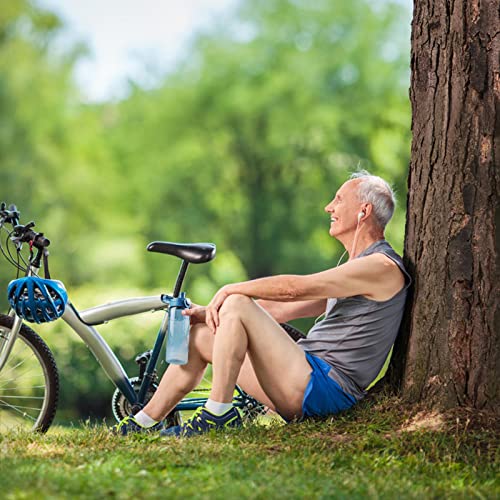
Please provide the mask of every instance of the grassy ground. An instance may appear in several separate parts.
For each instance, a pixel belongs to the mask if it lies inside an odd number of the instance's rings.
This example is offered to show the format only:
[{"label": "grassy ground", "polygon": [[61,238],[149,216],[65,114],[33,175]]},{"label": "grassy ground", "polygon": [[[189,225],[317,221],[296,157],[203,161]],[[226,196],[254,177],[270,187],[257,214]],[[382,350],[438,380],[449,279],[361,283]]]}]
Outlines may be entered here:
[{"label": "grassy ground", "polygon": [[364,402],[355,410],[334,419],[290,425],[272,424],[253,424],[242,430],[182,440],[141,436],[122,438],[110,436],[104,427],[48,431],[47,435],[16,435],[0,436],[0,497],[5,498],[169,498],[179,496],[197,498],[449,498],[500,498],[498,420],[483,413],[463,411],[443,415],[421,412],[416,408],[404,409],[395,398],[383,398],[376,403]]}]

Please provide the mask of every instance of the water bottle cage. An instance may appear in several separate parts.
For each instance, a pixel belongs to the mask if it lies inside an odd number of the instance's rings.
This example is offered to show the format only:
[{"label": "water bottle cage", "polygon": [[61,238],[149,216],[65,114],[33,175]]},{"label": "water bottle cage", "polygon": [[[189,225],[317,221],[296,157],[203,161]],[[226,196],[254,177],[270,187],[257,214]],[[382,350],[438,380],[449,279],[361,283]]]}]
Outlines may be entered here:
[{"label": "water bottle cage", "polygon": [[178,307],[176,308],[185,309],[190,308],[192,302],[185,296],[185,292],[181,292],[179,297],[174,297],[164,294],[161,297],[162,302],[169,305],[169,308]]}]

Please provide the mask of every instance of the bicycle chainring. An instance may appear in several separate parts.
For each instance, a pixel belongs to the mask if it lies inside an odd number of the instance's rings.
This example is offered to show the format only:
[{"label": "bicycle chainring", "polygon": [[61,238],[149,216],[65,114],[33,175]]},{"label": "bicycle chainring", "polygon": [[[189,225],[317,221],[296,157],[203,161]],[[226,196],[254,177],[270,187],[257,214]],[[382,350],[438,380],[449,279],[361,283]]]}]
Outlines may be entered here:
[{"label": "bicycle chainring", "polygon": [[[113,394],[111,402],[112,406],[112,411],[115,418],[118,422],[127,416],[133,413],[133,407],[121,392],[117,388]],[[142,381],[138,377],[134,377],[129,379],[135,391],[138,395]],[[157,388],[157,383],[152,383],[149,387],[147,394],[146,393],[145,404],[149,401],[155,392]]]}]

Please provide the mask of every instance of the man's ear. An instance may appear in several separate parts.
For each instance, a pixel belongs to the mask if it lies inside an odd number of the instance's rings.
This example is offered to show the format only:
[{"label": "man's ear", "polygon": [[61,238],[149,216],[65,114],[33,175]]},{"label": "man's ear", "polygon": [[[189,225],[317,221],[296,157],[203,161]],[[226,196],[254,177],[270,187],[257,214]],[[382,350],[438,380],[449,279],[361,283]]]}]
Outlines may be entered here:
[{"label": "man's ear", "polygon": [[365,203],[362,208],[362,212],[364,212],[365,216],[363,217],[363,221],[364,220],[373,213],[373,205],[370,203]]}]

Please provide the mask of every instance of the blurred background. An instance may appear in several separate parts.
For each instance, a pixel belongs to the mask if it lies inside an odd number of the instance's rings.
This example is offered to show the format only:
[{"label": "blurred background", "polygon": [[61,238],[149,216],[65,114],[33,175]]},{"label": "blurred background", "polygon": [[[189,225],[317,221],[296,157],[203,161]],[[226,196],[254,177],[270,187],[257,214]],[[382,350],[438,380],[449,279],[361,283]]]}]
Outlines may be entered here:
[{"label": "blurred background", "polygon": [[[350,172],[362,167],[387,179],[395,187],[399,205],[385,237],[402,253],[410,140],[409,79],[411,0],[217,0],[160,1],[6,0],[0,10],[0,201],[18,204],[23,224],[31,220],[51,239],[51,275],[64,281],[74,304],[80,309],[116,299],[171,291],[180,262],[176,258],[145,252],[146,243],[155,240],[187,242],[210,241],[217,244],[217,257],[212,263],[190,267],[185,287],[193,301],[203,304],[225,283],[281,273],[309,274],[335,265],[343,249],[328,236],[329,220],[323,209]],[[54,353],[62,376],[62,394],[57,421],[63,423],[109,417],[112,386],[86,347],[63,323],[35,326]],[[161,312],[113,322],[99,330],[135,376],[134,355],[153,344]],[[3,258],[0,262],[0,286],[3,291],[16,272]],[[296,325],[307,331],[312,321],[298,321]],[[8,304],[1,293],[2,312]]]}]

